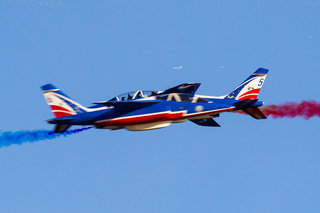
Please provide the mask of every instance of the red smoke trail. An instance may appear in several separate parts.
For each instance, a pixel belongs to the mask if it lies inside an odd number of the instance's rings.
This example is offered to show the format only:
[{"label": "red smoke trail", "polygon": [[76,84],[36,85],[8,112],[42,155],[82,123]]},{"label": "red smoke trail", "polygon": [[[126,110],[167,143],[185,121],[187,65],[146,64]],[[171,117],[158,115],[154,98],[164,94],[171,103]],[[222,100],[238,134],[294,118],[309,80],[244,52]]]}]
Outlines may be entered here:
[{"label": "red smoke trail", "polygon": [[261,109],[266,116],[271,116],[274,118],[280,118],[287,117],[291,118],[298,117],[302,117],[306,119],[316,116],[320,117],[320,103],[313,100],[309,101],[304,100],[300,103],[288,102],[283,104],[277,105],[268,105],[261,108]]}]

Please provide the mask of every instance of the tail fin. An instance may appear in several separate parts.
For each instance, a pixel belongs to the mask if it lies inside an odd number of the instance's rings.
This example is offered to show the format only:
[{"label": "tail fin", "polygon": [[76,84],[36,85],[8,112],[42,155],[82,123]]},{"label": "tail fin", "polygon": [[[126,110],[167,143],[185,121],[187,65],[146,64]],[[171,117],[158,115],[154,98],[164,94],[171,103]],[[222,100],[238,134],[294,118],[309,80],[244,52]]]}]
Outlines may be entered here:
[{"label": "tail fin", "polygon": [[68,96],[65,94],[59,89],[53,85],[51,84],[47,84],[41,87],[41,88],[44,94],[44,96],[48,105],[50,106],[53,113],[57,118],[62,117],[73,115],[80,113],[86,112],[88,110],[87,109],[78,103],[74,101]]},{"label": "tail fin", "polygon": [[263,68],[260,68],[257,70],[249,77],[243,82],[233,91],[228,95],[224,98],[227,99],[241,100],[252,99],[257,99],[257,97],[264,82],[268,72],[268,70]]}]

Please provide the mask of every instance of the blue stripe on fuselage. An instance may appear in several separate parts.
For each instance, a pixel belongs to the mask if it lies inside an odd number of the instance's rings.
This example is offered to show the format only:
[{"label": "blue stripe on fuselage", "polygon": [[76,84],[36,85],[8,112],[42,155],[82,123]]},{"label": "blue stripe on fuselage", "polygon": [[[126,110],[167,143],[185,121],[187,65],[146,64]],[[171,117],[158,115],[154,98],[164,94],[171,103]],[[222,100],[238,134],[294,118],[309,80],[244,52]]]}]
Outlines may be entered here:
[{"label": "blue stripe on fuselage", "polygon": [[[98,111],[88,112],[83,113],[65,117],[61,118],[52,119],[50,123],[60,123],[62,122],[66,124],[77,125],[95,125],[93,124],[100,121],[133,116],[141,116],[153,113],[159,113],[168,111],[173,112],[186,111],[186,116],[191,115],[197,113],[204,113],[208,111],[211,111],[233,107],[233,104],[238,101],[224,99],[206,99],[213,102],[211,103],[195,103],[185,102],[165,101],[161,101],[153,105],[132,111],[120,110],[116,108],[103,109]],[[260,106],[263,104],[260,100],[254,104],[247,107],[255,107]],[[195,110],[197,106],[202,106],[203,109],[200,111]],[[69,119],[64,122],[65,119]]]}]

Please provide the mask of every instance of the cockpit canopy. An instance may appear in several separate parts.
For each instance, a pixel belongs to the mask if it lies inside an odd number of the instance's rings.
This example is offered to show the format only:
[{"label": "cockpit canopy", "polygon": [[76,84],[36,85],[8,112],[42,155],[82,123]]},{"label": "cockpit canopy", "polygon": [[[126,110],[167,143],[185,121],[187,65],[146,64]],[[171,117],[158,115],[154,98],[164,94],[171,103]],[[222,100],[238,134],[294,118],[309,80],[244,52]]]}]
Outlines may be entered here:
[{"label": "cockpit canopy", "polygon": [[163,94],[162,93],[155,96],[156,101],[157,100],[164,100],[169,101],[184,102],[201,103],[207,103],[211,102],[203,98],[189,94],[181,93],[179,93]]},{"label": "cockpit canopy", "polygon": [[142,99],[148,98],[146,99],[151,100],[164,100],[168,101],[187,102],[198,102],[208,103],[209,101],[203,98],[198,97],[191,94],[181,93],[173,93],[169,94],[159,91],[143,91],[139,90],[139,91],[123,93],[109,100],[110,101],[124,101]]},{"label": "cockpit canopy", "polygon": [[133,100],[137,99],[146,98],[148,97],[157,95],[159,93],[156,91],[144,91],[138,90],[140,91],[129,92],[121,94],[109,100],[110,101],[120,101]]}]

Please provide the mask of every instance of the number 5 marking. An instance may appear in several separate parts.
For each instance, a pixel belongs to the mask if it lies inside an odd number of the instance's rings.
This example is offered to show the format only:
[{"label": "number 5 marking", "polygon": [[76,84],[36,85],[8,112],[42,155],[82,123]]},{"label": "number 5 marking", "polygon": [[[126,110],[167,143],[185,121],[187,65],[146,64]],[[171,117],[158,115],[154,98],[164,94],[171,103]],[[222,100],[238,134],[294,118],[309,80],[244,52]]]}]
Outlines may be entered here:
[{"label": "number 5 marking", "polygon": [[262,85],[264,81],[264,79],[260,79],[259,83],[258,84],[259,87],[262,86]]}]

